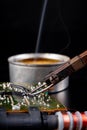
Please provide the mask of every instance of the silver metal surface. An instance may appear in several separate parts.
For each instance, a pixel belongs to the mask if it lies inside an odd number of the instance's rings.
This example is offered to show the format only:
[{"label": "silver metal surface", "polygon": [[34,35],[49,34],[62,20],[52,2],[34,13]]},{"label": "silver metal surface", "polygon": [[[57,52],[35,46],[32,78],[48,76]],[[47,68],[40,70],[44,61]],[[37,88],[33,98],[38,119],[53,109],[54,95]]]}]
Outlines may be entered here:
[{"label": "silver metal surface", "polygon": [[[9,65],[9,78],[10,82],[15,83],[23,83],[36,84],[38,82],[42,81],[45,76],[56,69],[59,66],[63,64],[69,60],[71,59],[68,56],[59,54],[49,53],[23,53],[25,54],[20,54],[12,56],[11,55],[8,59]],[[44,58],[53,59],[60,60],[56,63],[50,64],[27,64],[19,62],[17,61],[19,60],[28,59],[31,58]],[[53,90],[51,90],[52,92],[57,91],[63,90],[64,89],[68,87],[69,83],[69,77],[67,77],[62,81],[60,82],[56,85],[55,85]]]}]

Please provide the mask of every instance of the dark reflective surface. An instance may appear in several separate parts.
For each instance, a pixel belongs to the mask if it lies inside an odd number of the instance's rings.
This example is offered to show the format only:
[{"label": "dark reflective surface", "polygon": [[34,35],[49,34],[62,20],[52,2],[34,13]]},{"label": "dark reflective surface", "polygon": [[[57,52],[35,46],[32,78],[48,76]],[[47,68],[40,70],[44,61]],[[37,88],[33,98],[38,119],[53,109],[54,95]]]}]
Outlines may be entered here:
[{"label": "dark reflective surface", "polygon": [[68,88],[67,89],[55,94],[55,95],[60,102],[66,106],[69,110],[74,111],[86,111],[87,109],[87,79],[86,75],[83,74],[85,74],[84,71],[87,72],[86,68],[84,69],[83,70],[84,70],[83,73],[81,69],[81,71],[77,73],[70,77],[69,84]]}]

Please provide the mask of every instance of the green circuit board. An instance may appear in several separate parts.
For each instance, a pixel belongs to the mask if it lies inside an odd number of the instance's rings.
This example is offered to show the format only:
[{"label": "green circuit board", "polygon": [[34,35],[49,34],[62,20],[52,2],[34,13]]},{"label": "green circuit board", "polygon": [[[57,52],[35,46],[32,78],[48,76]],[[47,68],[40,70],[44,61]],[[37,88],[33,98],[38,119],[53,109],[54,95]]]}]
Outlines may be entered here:
[{"label": "green circuit board", "polygon": [[[25,90],[27,89],[24,90],[21,85],[13,84],[9,83],[11,82],[6,82],[4,83],[0,83],[0,107],[4,107],[6,110],[7,111],[15,112],[18,111],[22,112],[27,111],[28,111],[29,106],[35,106],[39,108],[41,112],[42,111],[49,112],[53,112],[61,110],[61,111],[66,110],[68,109],[62,104],[53,96],[49,95],[48,92],[44,92],[34,96],[30,96],[26,95],[26,91]],[[34,86],[29,85],[31,86],[27,86],[28,88],[31,87],[30,88]]]}]

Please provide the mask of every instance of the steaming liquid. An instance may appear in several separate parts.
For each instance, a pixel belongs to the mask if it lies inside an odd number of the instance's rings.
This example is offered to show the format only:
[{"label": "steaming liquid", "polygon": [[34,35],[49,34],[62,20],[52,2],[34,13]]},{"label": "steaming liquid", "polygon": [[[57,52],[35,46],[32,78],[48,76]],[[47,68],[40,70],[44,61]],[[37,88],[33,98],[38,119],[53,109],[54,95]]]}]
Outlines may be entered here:
[{"label": "steaming liquid", "polygon": [[52,59],[42,58],[33,59],[35,58],[31,58],[29,59],[25,59],[19,60],[17,61],[25,64],[52,64],[57,63],[61,60]]}]

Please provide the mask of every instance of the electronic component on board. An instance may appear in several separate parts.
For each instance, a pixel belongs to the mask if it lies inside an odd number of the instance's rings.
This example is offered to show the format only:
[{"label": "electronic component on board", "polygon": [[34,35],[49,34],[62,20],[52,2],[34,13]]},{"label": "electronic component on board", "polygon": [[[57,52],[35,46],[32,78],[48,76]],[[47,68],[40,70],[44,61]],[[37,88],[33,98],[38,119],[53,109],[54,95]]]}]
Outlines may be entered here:
[{"label": "electronic component on board", "polygon": [[28,89],[25,88],[25,87],[15,84],[8,82],[6,83],[0,83],[0,106],[5,108],[8,111],[28,111],[28,109],[30,106],[34,106],[39,108],[40,111],[49,112],[53,112],[61,110],[61,111],[63,110],[67,110],[67,108],[58,101],[55,97],[48,94],[48,92],[41,93],[37,95],[33,96],[29,96],[28,94],[28,90],[34,89],[36,87],[32,85],[28,85],[27,87]]}]

